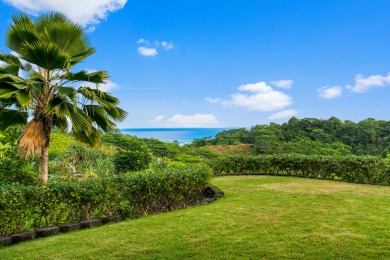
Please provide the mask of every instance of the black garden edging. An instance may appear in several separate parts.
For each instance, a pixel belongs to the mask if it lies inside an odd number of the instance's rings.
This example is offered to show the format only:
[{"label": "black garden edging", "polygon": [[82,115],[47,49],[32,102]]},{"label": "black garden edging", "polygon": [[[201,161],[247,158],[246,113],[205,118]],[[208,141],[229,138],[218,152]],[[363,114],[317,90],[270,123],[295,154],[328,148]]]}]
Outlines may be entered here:
[{"label": "black garden edging", "polygon": [[[46,237],[58,234],[59,233],[66,233],[82,229],[91,228],[97,227],[105,224],[112,223],[120,222],[122,220],[119,214],[111,216],[104,217],[100,219],[96,219],[88,220],[77,223],[73,223],[65,224],[58,226],[52,226],[48,227],[38,228],[32,231],[25,231],[20,233],[16,233],[9,236],[0,237],[0,246],[8,246],[33,239]],[[224,196],[224,193],[212,185],[207,185],[203,193],[204,197],[201,201],[193,205],[201,205],[210,203]]]},{"label": "black garden edging", "polygon": [[49,226],[51,227],[36,228],[35,230],[36,234],[36,238],[41,238],[50,236],[55,235],[59,233],[60,229],[58,226]]}]

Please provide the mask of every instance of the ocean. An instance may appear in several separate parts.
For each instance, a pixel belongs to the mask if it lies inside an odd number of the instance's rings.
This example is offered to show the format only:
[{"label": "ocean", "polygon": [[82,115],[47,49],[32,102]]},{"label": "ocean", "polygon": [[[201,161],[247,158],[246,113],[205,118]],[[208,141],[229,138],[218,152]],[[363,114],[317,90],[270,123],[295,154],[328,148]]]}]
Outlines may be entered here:
[{"label": "ocean", "polygon": [[232,129],[230,128],[126,128],[124,129],[120,129],[122,133],[135,136],[142,138],[154,138],[158,139],[162,141],[169,142],[178,141],[180,145],[192,142],[196,138],[201,138],[210,136],[213,137],[218,133],[224,130]]}]

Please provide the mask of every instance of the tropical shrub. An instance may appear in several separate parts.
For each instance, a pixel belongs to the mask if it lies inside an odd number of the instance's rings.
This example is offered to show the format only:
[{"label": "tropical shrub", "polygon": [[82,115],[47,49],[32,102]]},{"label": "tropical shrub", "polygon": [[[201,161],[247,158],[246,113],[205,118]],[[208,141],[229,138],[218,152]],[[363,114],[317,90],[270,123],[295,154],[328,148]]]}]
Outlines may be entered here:
[{"label": "tropical shrub", "polygon": [[342,180],[343,181],[358,183],[377,184],[390,185],[390,161],[379,157],[367,156],[326,156],[289,154],[287,155],[260,155],[256,156],[244,155],[236,155],[220,157],[214,160],[210,164],[215,175],[249,174],[276,175],[295,176],[313,178]]},{"label": "tropical shrub", "polygon": [[17,156],[17,147],[7,146],[0,146],[0,183],[12,183],[17,182],[21,184],[30,185],[37,183],[38,179],[36,173],[38,170],[38,164],[36,159],[30,160],[25,160]]},{"label": "tropical shrub", "polygon": [[126,174],[103,177],[96,179],[92,178],[80,181],[62,182],[51,182],[44,186],[29,186],[18,184],[6,184],[0,185],[0,235],[6,235],[32,228],[74,222],[112,215],[119,214],[124,218],[132,218],[151,213],[173,210],[194,203],[203,197],[203,191],[211,176],[210,171],[205,168],[185,168],[173,169],[147,171],[134,174]]}]

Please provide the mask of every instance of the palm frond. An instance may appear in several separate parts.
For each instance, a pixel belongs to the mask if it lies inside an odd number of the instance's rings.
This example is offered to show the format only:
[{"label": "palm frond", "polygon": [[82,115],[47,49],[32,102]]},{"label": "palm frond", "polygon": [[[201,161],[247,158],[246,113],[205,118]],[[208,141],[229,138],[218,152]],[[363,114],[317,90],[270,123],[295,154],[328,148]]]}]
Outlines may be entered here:
[{"label": "palm frond", "polygon": [[67,119],[65,118],[60,118],[54,115],[53,118],[53,126],[60,130],[61,132],[65,132],[68,128],[69,125]]},{"label": "palm frond", "polygon": [[37,41],[33,43],[24,43],[21,47],[19,53],[23,59],[36,65],[42,68],[50,70],[61,69],[69,69],[70,65],[68,58],[60,49],[58,46],[53,43],[46,43]]},{"label": "palm frond", "polygon": [[104,109],[107,114],[113,119],[120,122],[124,120],[127,117],[128,113],[124,110],[118,107],[113,108],[105,107]]},{"label": "palm frond", "polygon": [[90,44],[87,35],[81,26],[71,21],[67,17],[60,13],[56,12],[51,12],[47,14],[40,17],[35,23],[35,25],[43,40],[47,43],[53,43],[60,48],[63,53],[67,56],[69,60],[72,65],[76,64],[95,52],[95,49],[90,47]]},{"label": "palm frond", "polygon": [[80,81],[89,82],[93,83],[98,84],[104,83],[108,78],[107,73],[104,71],[90,72],[89,74],[87,71],[83,70],[81,71],[76,73],[68,72],[60,77],[60,79],[70,81]]},{"label": "palm frond", "polygon": [[0,131],[3,131],[11,127],[17,127],[24,126],[27,122],[28,115],[27,112],[23,111],[16,110],[10,109],[6,109],[2,108],[4,109],[0,109]]},{"label": "palm frond", "polygon": [[58,118],[62,119],[69,118],[72,124],[74,132],[83,132],[89,133],[91,128],[92,121],[85,112],[68,101],[66,97],[57,96],[49,101],[45,109],[45,114],[55,114]]},{"label": "palm frond", "polygon": [[103,108],[97,105],[85,105],[84,104],[83,109],[96,125],[105,132],[108,132],[112,130],[116,126],[115,123],[108,119],[108,115],[105,112]]},{"label": "palm frond", "polygon": [[6,36],[6,45],[11,49],[20,54],[20,50],[23,44],[35,42],[39,40],[39,37],[37,33],[36,29],[32,21],[28,16],[22,14],[20,15],[16,15],[12,17],[13,23],[8,30]]},{"label": "palm frond", "polygon": [[73,131],[73,135],[75,138],[77,140],[82,143],[91,146],[89,147],[93,147],[97,145],[100,139],[101,135],[99,131],[96,128],[92,127],[90,133],[81,132],[77,132]]},{"label": "palm frond", "polygon": [[9,74],[11,74],[17,76],[22,65],[18,58],[15,56],[11,54],[3,53],[5,52],[0,52],[0,73]]},{"label": "palm frond", "polygon": [[9,98],[16,94],[19,89],[19,88],[7,82],[4,82],[0,81],[0,98]]}]

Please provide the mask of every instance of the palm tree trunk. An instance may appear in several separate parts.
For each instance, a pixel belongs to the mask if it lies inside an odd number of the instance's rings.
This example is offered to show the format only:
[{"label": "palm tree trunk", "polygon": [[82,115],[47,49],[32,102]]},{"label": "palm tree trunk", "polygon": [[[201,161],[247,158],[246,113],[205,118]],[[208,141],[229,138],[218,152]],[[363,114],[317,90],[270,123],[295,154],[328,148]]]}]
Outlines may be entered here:
[{"label": "palm tree trunk", "polygon": [[46,185],[48,180],[48,147],[44,147],[43,149],[42,147],[42,152],[39,158],[39,183],[42,185]]}]

